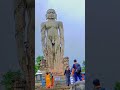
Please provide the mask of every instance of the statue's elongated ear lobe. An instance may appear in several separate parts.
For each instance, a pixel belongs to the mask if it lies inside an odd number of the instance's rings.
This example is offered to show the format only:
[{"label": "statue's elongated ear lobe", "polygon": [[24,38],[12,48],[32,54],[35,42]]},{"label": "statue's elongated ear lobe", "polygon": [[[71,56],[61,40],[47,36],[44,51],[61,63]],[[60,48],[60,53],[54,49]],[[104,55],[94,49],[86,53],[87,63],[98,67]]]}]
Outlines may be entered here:
[{"label": "statue's elongated ear lobe", "polygon": [[55,14],[55,18],[57,21],[57,14]]},{"label": "statue's elongated ear lobe", "polygon": [[47,13],[45,16],[46,16],[46,21],[48,18]]}]

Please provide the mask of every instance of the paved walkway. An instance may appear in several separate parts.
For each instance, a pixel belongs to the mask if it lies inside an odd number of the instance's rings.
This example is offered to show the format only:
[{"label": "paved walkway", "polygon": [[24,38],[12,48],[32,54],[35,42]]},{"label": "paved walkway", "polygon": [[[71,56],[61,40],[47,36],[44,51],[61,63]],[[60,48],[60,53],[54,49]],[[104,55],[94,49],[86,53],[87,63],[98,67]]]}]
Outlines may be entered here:
[{"label": "paved walkway", "polygon": [[34,90],[85,90],[85,81],[79,81],[74,84],[69,86],[69,87],[65,85],[61,85],[55,86],[55,87],[50,89],[46,89],[44,86],[44,88],[40,87],[40,83],[37,83],[36,85],[36,89]]}]

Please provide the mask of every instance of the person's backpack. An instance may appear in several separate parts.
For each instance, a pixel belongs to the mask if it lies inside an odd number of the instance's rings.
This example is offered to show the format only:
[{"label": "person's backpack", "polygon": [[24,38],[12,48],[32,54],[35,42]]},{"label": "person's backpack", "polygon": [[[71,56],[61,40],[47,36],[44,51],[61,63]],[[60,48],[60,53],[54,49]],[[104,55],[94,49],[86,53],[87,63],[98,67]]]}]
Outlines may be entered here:
[{"label": "person's backpack", "polygon": [[81,73],[81,68],[80,64],[76,64],[76,66],[74,63],[75,69],[75,70],[77,73]]},{"label": "person's backpack", "polygon": [[81,68],[79,64],[76,70],[77,73],[81,73]]}]

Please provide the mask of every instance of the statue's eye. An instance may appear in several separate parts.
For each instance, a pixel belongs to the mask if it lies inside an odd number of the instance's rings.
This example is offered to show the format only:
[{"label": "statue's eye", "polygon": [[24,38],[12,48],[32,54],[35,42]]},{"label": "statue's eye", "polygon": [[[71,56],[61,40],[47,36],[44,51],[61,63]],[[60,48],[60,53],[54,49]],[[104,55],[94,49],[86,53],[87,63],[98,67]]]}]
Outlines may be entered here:
[{"label": "statue's eye", "polygon": [[49,15],[51,12],[48,12]]},{"label": "statue's eye", "polygon": [[54,12],[50,12],[53,14],[54,14]]}]

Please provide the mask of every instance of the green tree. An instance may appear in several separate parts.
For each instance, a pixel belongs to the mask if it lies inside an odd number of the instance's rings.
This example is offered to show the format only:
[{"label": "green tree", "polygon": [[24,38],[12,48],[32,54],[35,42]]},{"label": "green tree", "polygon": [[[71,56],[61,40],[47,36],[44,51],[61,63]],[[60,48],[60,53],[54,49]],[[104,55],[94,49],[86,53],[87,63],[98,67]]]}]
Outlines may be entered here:
[{"label": "green tree", "polygon": [[40,65],[41,60],[45,59],[44,58],[43,56],[38,56],[36,59],[37,66],[38,65]]},{"label": "green tree", "polygon": [[82,64],[83,68],[82,66],[82,72],[85,72],[85,59]]},{"label": "green tree", "polygon": [[83,66],[84,68],[85,66],[85,59],[82,64]]},{"label": "green tree", "polygon": [[35,74],[38,70],[39,69],[37,65],[35,65]]},{"label": "green tree", "polygon": [[45,58],[42,56],[38,56],[36,59],[35,69],[35,73],[40,69],[40,65],[41,61]]}]

